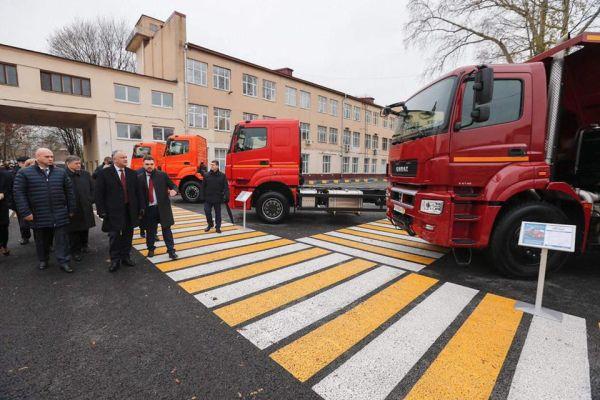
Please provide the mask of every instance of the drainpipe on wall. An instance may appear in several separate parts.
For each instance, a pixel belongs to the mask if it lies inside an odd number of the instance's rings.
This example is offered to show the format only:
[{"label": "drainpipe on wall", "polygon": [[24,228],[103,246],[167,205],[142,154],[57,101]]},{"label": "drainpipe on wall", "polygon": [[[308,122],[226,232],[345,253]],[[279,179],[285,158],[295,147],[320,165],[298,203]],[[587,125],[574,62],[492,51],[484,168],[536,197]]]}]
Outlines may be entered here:
[{"label": "drainpipe on wall", "polygon": [[184,44],[184,51],[183,74],[184,96],[184,131],[186,135],[189,129],[188,112],[189,107],[188,103],[189,99],[188,94],[187,71],[187,61],[188,45],[186,41]]},{"label": "drainpipe on wall", "polygon": [[[342,108],[340,114],[340,129],[338,137],[340,141],[340,152],[341,156],[340,161],[340,180],[344,179],[343,178],[343,169],[344,147],[344,140],[343,142],[344,134],[344,108],[347,98],[347,94],[344,94],[344,97],[342,103]],[[338,112],[340,111],[338,108]]]}]

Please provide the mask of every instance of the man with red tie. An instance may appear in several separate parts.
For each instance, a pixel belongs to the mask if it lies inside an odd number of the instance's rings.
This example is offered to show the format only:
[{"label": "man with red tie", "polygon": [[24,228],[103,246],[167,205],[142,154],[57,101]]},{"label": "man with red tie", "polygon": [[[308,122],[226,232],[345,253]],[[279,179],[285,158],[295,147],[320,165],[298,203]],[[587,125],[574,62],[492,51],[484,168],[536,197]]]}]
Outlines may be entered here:
[{"label": "man with red tie", "polygon": [[103,219],[102,230],[109,233],[109,248],[111,263],[108,271],[114,272],[123,264],[130,266],[136,265],[130,256],[132,246],[133,228],[139,224],[139,220],[144,214],[144,204],[137,180],[137,173],[131,169],[127,167],[127,155],[122,151],[117,150],[112,153],[113,165],[103,169],[97,175],[95,191],[95,199],[98,216]]},{"label": "man with red tie", "polygon": [[170,260],[179,258],[175,252],[174,241],[171,227],[174,223],[174,218],[169,197],[177,196],[177,187],[170,179],[166,173],[155,168],[155,162],[152,156],[148,155],[143,158],[143,166],[144,172],[138,175],[138,185],[142,194],[143,202],[145,210],[142,222],[146,229],[146,241],[148,252],[148,257],[154,257],[156,235],[159,222],[162,228],[162,234]]}]

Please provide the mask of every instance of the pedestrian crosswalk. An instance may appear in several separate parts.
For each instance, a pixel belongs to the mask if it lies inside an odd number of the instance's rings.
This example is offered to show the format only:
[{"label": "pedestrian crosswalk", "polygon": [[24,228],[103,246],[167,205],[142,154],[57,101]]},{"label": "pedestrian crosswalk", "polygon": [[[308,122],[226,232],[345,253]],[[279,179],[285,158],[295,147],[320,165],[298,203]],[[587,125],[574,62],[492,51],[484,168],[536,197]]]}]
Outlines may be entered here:
[{"label": "pedestrian crosswalk", "polygon": [[[295,240],[224,223],[221,234],[205,232],[206,220],[201,214],[175,207],[174,237],[179,259],[169,260],[161,236],[151,262],[182,288],[297,379],[310,387],[324,399],[384,399],[399,395],[411,399],[487,399],[496,389],[508,394],[508,399],[591,399],[586,323],[582,318],[565,315],[562,323],[528,317],[514,308],[515,300],[429,277],[418,273],[445,254],[447,250],[401,232],[384,219]],[[144,240],[137,231],[133,246],[146,255]],[[511,368],[510,382],[499,382],[500,372]],[[518,332],[524,332],[526,340],[515,341]]]}]

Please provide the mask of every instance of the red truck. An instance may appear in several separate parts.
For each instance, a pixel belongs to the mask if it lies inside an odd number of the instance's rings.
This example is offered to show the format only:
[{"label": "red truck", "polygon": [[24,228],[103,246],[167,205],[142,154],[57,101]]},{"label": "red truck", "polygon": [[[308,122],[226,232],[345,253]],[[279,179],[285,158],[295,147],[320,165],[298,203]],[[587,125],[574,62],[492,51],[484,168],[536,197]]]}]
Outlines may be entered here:
[{"label": "red truck", "polygon": [[165,149],[165,144],[161,142],[141,142],[134,145],[134,147],[131,162],[131,168],[135,170],[140,169],[143,165],[143,158],[147,155],[151,155],[155,160],[156,166],[161,166],[163,162],[164,153]]},{"label": "red truck", "polygon": [[[318,211],[325,211],[329,213],[371,211],[384,211],[385,190],[354,188],[350,190],[331,187],[304,186],[301,174],[301,150],[299,121],[288,119],[243,121],[235,126],[226,160],[226,174],[230,185],[230,208],[240,208],[242,204],[234,200],[241,191],[252,192],[249,205],[254,208],[261,219],[268,223],[278,223],[285,219],[292,207],[299,210]],[[374,203],[380,207],[364,207],[364,203]]]},{"label": "red truck", "polygon": [[[387,216],[396,226],[435,244],[453,248],[458,261],[467,262],[472,249],[488,249],[492,262],[499,271],[513,277],[534,277],[538,272],[540,251],[517,245],[522,220],[576,225],[578,234],[576,247],[580,252],[600,240],[600,81],[597,76],[600,63],[600,33],[585,33],[564,42],[522,64],[462,67],[451,72],[429,85],[406,101],[393,104],[383,109],[383,114],[399,116],[389,155]],[[564,264],[567,253],[550,251],[547,268],[555,271]]]}]

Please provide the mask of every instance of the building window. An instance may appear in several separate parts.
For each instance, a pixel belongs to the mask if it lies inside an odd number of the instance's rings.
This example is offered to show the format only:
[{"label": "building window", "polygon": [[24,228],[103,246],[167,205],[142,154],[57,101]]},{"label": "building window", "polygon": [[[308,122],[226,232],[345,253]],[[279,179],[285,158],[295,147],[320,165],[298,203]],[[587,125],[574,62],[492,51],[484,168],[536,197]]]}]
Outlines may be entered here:
[{"label": "building window", "polygon": [[248,121],[257,120],[258,118],[258,114],[248,113],[244,112],[243,115],[243,119],[244,121]]},{"label": "building window", "polygon": [[204,129],[208,128],[208,107],[199,105],[190,104],[188,108],[188,123],[190,127],[197,128],[204,128]]},{"label": "building window", "polygon": [[169,136],[173,135],[174,131],[174,128],[170,127],[155,127],[157,126],[153,127],[153,139],[159,141],[165,141],[167,140]]},{"label": "building window", "polygon": [[308,173],[309,158],[309,154],[303,153],[301,155],[301,173],[304,173],[302,174]]},{"label": "building window", "polygon": [[272,81],[267,80],[263,80],[263,98],[270,101],[275,101],[276,99],[276,83]]},{"label": "building window", "polygon": [[386,128],[388,127],[388,120],[387,118],[383,118],[383,127]]},{"label": "building window", "polygon": [[189,83],[203,86],[207,86],[207,76],[208,66],[206,63],[191,59],[187,59],[186,63],[186,67],[187,81]]},{"label": "building window", "polygon": [[377,134],[374,134],[372,140],[372,148],[374,149],[378,149],[379,147],[379,138]]},{"label": "building window", "polygon": [[395,118],[390,118],[390,129],[393,130],[394,130],[395,126]]},{"label": "building window", "polygon": [[329,155],[323,155],[323,159],[322,172],[325,173],[330,173],[331,171],[331,156]]},{"label": "building window", "polygon": [[372,113],[368,110],[365,110],[365,120],[367,124],[370,124],[371,122],[371,117]]},{"label": "building window", "polygon": [[360,121],[360,108],[357,106],[355,106],[353,107],[354,115],[353,119],[356,121]]},{"label": "building window", "polygon": [[342,173],[349,173],[349,165],[350,157],[345,156],[345,157],[342,158]]},{"label": "building window", "polygon": [[114,84],[115,99],[119,101],[128,102],[139,104],[140,102],[140,89],[137,87],[128,86],[119,84]]},{"label": "building window", "polygon": [[369,158],[365,158],[364,161],[364,170],[363,168],[364,173],[369,173],[370,171],[370,160]]},{"label": "building window", "polygon": [[383,151],[387,151],[388,149],[388,139],[386,138],[382,138],[382,149]]},{"label": "building window", "polygon": [[276,117],[271,116],[263,115],[263,119],[267,120],[276,119]]},{"label": "building window", "polygon": [[285,103],[286,105],[295,107],[297,105],[296,100],[297,102],[297,91],[295,88],[289,87],[286,86],[286,92]]},{"label": "building window", "polygon": [[152,105],[155,106],[166,108],[173,108],[173,95],[172,93],[168,93],[156,91],[152,91]]},{"label": "building window", "polygon": [[351,117],[351,105],[347,103],[344,103],[343,106],[343,118],[346,119],[350,119]]},{"label": "building window", "polygon": [[333,99],[330,99],[329,102],[331,115],[334,116],[338,116],[338,101]]},{"label": "building window", "polygon": [[117,129],[117,137],[121,139],[131,139],[138,140],[142,138],[141,131],[141,125],[134,124],[120,123],[116,123]]},{"label": "building window", "polygon": [[310,138],[310,125],[311,124],[307,123],[300,122],[300,127],[301,139],[304,140],[309,140]]},{"label": "building window", "polygon": [[318,112],[321,113],[327,113],[327,98],[323,96],[318,96]]},{"label": "building window", "polygon": [[352,173],[358,173],[359,158],[357,157],[353,157],[352,160]]},{"label": "building window", "polygon": [[371,173],[374,174],[378,171],[376,171],[377,167],[377,159],[373,159],[371,165]]},{"label": "building window", "polygon": [[351,134],[349,130],[347,129],[345,129],[343,133],[343,145],[346,146],[350,146],[351,144]]},{"label": "building window", "polygon": [[329,128],[329,143],[332,144],[337,144],[338,142],[338,129],[336,128]]},{"label": "building window", "polygon": [[0,84],[14,86],[18,86],[17,68],[16,65],[0,63]]},{"label": "building window", "polygon": [[220,90],[230,91],[230,84],[231,72],[229,69],[217,66],[213,66],[213,88]]},{"label": "building window", "polygon": [[371,145],[372,143],[371,139],[371,135],[367,134],[365,134],[365,149],[371,149]]},{"label": "building window", "polygon": [[358,132],[353,132],[353,142],[352,144],[354,148],[359,148],[360,146],[360,133]]},{"label": "building window", "polygon": [[378,112],[374,111],[372,114],[373,120],[373,125],[377,126],[378,124]]},{"label": "building window", "polygon": [[229,149],[223,148],[216,148],[215,147],[214,152],[215,157],[213,158],[219,162],[219,168],[223,171],[225,170],[226,162],[226,157],[228,150]]},{"label": "building window", "polygon": [[323,126],[318,126],[318,142],[322,143],[326,143],[327,141],[327,127]]},{"label": "building window", "polygon": [[257,97],[258,93],[258,78],[254,76],[246,74],[243,74],[243,94],[249,96],[253,97]]},{"label": "building window", "polygon": [[218,108],[214,107],[214,129],[220,131],[231,131],[231,110]]},{"label": "building window", "polygon": [[300,97],[301,103],[300,101],[301,108],[308,109],[310,109],[311,105],[310,93],[305,91],[300,90]]},{"label": "building window", "polygon": [[387,163],[385,159],[382,159],[381,162],[381,173],[385,174],[386,173],[386,169]]},{"label": "building window", "polygon": [[42,90],[69,94],[87,97],[91,97],[91,89],[90,80],[86,78],[83,78],[67,75],[50,72],[41,71],[41,86]]}]

